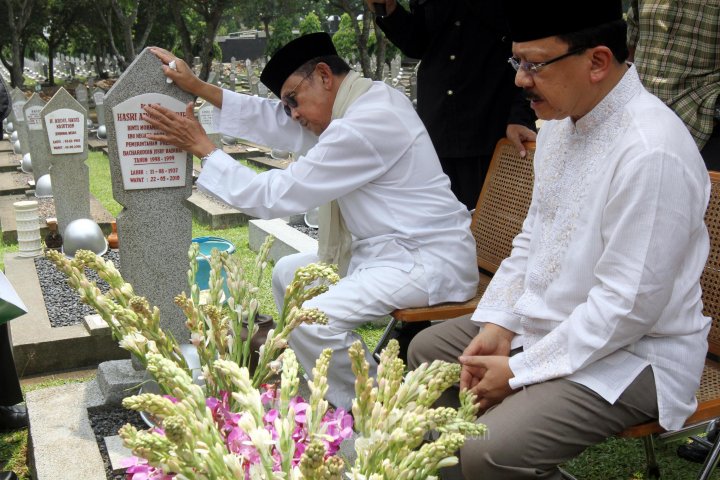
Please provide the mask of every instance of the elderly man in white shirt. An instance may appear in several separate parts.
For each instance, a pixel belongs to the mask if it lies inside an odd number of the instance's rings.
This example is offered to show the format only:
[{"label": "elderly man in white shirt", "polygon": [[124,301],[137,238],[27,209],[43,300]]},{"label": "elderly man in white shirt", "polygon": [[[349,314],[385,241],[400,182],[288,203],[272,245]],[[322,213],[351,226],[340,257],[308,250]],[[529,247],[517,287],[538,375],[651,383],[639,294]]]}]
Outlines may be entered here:
[{"label": "elderly man in white shirt", "polygon": [[578,3],[567,0],[554,3],[516,0],[509,1],[514,56],[508,61],[517,71],[516,84],[523,87],[538,117],[545,120],[537,138],[533,199],[521,233],[515,238],[511,255],[501,265],[472,317],[446,322],[421,332],[409,347],[410,366],[434,359],[459,360],[463,367],[461,387],[473,390],[484,413],[479,420],[490,428],[488,438],[468,440],[460,453],[464,478],[542,479],[561,478],[557,465],[579,454],[582,450],[632,425],[655,419],[666,429],[678,429],[696,406],[695,396],[706,355],[709,320],[703,315],[699,280],[709,249],[708,233],[703,220],[710,192],[709,178],[695,143],[680,119],[658,99],[644,90],[634,66],[626,64],[625,30],[620,1]]},{"label": "elderly man in white shirt", "polygon": [[[226,91],[197,79],[183,62],[162,49],[152,49],[163,62],[165,74],[185,90],[206,99],[216,106],[215,121],[220,132],[262,144],[298,152],[300,157],[285,170],[274,170],[257,174],[214,147],[189,109],[185,119],[159,107],[147,106],[148,121],[166,133],[151,138],[173,144],[203,158],[204,166],[197,186],[249,214],[266,219],[300,213],[335,200],[338,212],[351,240],[348,274],[326,292],[305,303],[305,307],[317,307],[329,316],[329,325],[302,325],[291,334],[290,344],[308,374],[323,348],[332,348],[328,401],[349,410],[354,394],[354,380],[348,355],[349,346],[360,336],[352,331],[363,323],[381,318],[395,309],[466,300],[474,295],[478,278],[475,262],[475,243],[469,229],[469,213],[453,194],[425,128],[406,97],[388,85],[360,77],[339,58],[328,34],[318,33],[297,38],[273,55],[260,78],[281,100],[270,100]],[[318,260],[317,254],[298,254],[281,260],[275,268],[274,290],[279,304],[296,268]],[[374,370],[375,362],[366,348],[366,358]]]}]

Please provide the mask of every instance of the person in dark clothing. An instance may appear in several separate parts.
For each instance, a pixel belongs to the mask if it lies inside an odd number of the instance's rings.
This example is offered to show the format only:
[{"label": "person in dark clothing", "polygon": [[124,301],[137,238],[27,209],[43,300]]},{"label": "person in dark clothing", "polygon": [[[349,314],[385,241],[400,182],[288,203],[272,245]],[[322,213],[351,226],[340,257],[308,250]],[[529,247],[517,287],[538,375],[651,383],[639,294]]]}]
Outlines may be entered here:
[{"label": "person in dark clothing", "polygon": [[445,173],[450,177],[452,191],[470,210],[475,207],[495,145],[500,138],[507,136],[524,156],[522,142],[535,139],[534,125],[535,117],[522,95],[521,90],[514,85],[514,72],[507,62],[511,54],[511,43],[501,2],[474,2],[470,0],[410,0],[410,11],[406,10],[394,0],[366,0],[372,11],[377,3],[385,5],[386,15],[382,17],[376,16],[377,23],[386,35],[406,56],[420,60],[417,83],[417,110],[429,133]]},{"label": "person in dark clothing", "polygon": [[[0,328],[0,431],[21,429],[28,426],[28,418],[26,408],[18,404],[23,401],[21,388],[12,354],[12,346],[9,333],[8,323],[1,323]],[[11,101],[8,88],[0,75],[0,122],[8,116],[11,110]],[[0,480],[17,480],[16,474],[9,471],[0,471]]]}]

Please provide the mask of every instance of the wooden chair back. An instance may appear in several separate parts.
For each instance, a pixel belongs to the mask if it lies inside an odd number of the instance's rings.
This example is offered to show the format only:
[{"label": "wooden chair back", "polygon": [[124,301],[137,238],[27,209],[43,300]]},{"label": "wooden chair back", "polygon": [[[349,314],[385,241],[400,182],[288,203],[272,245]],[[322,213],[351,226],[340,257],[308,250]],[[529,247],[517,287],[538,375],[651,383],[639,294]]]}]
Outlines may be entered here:
[{"label": "wooden chair back", "polygon": [[478,266],[489,273],[494,274],[503,260],[510,255],[514,237],[521,231],[523,222],[527,215],[532,196],[534,176],[533,171],[533,162],[535,150],[535,142],[528,142],[526,146],[528,153],[525,158],[521,157],[514,145],[504,137],[497,143],[485,181],[472,219],[471,230],[476,241]]}]

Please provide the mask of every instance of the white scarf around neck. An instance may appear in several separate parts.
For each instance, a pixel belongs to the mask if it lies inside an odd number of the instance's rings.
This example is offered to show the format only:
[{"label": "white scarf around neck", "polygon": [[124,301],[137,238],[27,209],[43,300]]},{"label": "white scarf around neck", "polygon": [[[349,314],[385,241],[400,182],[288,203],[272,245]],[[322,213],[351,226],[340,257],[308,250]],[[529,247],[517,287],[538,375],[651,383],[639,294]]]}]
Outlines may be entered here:
[{"label": "white scarf around neck", "polygon": [[[318,254],[320,261],[338,265],[340,275],[344,276],[347,272],[351,254],[352,237],[344,222],[337,201],[333,200],[329,203],[320,206],[318,222],[319,226],[318,235]],[[332,109],[332,120],[342,118],[350,106],[373,85],[372,80],[363,77],[355,71],[350,71],[345,77],[338,90]]]}]

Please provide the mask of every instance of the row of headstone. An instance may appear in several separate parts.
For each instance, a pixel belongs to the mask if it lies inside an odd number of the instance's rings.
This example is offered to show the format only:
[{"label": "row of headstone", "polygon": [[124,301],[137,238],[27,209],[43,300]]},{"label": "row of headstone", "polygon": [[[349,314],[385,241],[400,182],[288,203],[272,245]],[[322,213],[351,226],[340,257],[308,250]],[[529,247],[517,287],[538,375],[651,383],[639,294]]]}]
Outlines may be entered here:
[{"label": "row of headstone", "polygon": [[46,104],[36,92],[28,100],[18,88],[12,90],[13,106],[11,120],[22,144],[23,159],[22,164],[23,170],[32,172],[34,181],[37,187],[45,177],[53,192],[56,215],[61,232],[72,221],[79,218],[90,218],[89,185],[89,172],[85,162],[87,155],[87,143],[86,110],[62,87],[51,100]]}]

